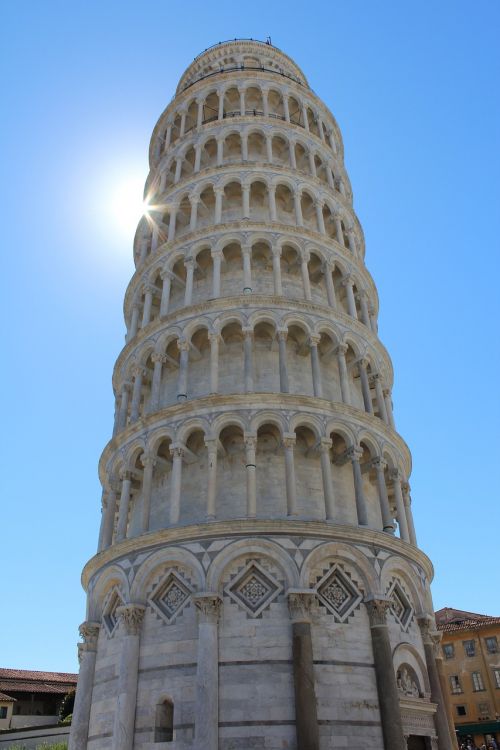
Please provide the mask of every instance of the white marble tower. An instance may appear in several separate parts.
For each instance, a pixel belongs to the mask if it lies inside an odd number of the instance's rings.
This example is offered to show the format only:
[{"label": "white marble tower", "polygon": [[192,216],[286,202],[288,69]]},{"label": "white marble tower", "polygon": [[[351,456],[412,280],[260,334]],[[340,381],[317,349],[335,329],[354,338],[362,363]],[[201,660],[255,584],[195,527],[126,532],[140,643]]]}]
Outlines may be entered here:
[{"label": "white marble tower", "polygon": [[84,566],[83,583],[88,595],[87,619],[81,627],[80,673],[70,744],[70,750],[152,750],[157,747],[204,750],[326,750],[349,747],[392,750],[451,747],[448,716],[442,702],[438,649],[430,590],[432,564],[417,547],[409,494],[410,452],[395,428],[391,403],[392,365],[377,333],[378,293],[364,263],[364,234],[353,209],[340,131],[330,111],[311,90],[301,69],[285,54],[269,44],[236,39],[207,49],[188,67],[152,134],[146,194],[152,209],[139,225],[134,243],[135,272],[125,296],[126,342],[112,375],[116,402],[115,431],[100,460],[103,506],[98,554]]}]

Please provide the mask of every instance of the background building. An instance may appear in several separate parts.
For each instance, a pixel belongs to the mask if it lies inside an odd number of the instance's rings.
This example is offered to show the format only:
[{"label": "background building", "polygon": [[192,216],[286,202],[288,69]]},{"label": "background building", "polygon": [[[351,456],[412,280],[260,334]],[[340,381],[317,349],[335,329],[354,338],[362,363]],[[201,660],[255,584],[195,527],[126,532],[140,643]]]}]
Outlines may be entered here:
[{"label": "background building", "polygon": [[103,506],[98,554],[87,563],[82,576],[88,595],[87,619],[81,627],[81,666],[71,734],[71,750],[142,750],[164,742],[180,749],[280,748],[320,750],[349,745],[388,750],[452,747],[435,655],[438,642],[429,587],[433,572],[429,559],[417,548],[409,490],[410,452],[395,428],[392,410],[392,364],[377,332],[378,293],[364,263],[364,235],[352,206],[352,191],[344,165],[341,133],[333,116],[309,86],[303,73],[287,55],[267,43],[238,39],[209,48],[190,64],[153,132],[146,192],[151,209],[138,228],[134,248],[136,270],[125,296],[126,342],[112,376],[116,398],[115,431],[100,460]]},{"label": "background building", "polygon": [[472,737],[478,746],[494,738],[500,747],[500,618],[449,608],[444,608],[435,613],[437,626],[442,635],[443,668],[446,678],[448,694],[459,739]]},{"label": "background building", "polygon": [[[70,673],[46,672],[0,668],[0,729],[7,729],[55,724],[58,722],[61,703],[67,693],[76,688],[77,675]],[[2,712],[2,707],[6,707],[8,711]],[[7,704],[10,700],[10,711]]]}]

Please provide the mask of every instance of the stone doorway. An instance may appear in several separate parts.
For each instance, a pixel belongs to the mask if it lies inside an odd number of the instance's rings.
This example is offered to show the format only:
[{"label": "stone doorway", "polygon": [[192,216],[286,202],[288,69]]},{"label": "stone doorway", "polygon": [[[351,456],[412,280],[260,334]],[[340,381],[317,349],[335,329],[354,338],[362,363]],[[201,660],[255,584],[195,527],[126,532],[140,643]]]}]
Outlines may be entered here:
[{"label": "stone doorway", "polygon": [[407,750],[431,750],[432,747],[430,738],[426,737],[427,736],[409,735],[407,742]]}]

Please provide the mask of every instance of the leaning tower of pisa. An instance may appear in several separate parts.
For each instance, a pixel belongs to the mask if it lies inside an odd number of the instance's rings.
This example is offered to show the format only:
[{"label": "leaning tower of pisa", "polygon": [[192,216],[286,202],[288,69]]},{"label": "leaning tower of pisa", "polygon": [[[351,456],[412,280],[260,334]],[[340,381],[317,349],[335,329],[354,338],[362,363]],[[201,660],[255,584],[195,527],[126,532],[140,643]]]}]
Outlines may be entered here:
[{"label": "leaning tower of pisa", "polygon": [[208,48],[189,65],[152,135],[146,194],[150,208],[138,227],[134,245],[135,272],[125,295],[126,342],[112,374],[116,401],[114,431],[99,464],[103,503],[98,552],[83,569],[83,583],[88,595],[87,620],[81,625],[80,672],[70,743],[71,750],[144,750],[167,746],[177,750],[330,749],[356,747],[384,750],[451,749],[450,720],[443,702],[439,647],[430,594],[431,562],[417,547],[409,495],[410,452],[395,428],[391,398],[393,367],[377,332],[378,294],[364,262],[364,235],[354,210],[338,124],[293,60],[273,45],[238,39]]}]

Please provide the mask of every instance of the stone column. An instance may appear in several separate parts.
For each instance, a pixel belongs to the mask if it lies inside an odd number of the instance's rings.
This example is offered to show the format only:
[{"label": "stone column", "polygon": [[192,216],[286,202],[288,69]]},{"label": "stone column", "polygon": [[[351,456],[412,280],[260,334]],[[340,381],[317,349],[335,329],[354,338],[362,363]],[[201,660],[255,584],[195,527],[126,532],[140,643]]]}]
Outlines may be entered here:
[{"label": "stone column", "polygon": [[330,520],[334,518],[335,508],[335,501],[332,478],[330,455],[330,450],[332,446],[332,441],[327,438],[322,438],[319,442],[319,448],[321,460],[321,466],[323,486],[325,505],[325,515],[327,520]]},{"label": "stone column", "polygon": [[247,482],[247,517],[252,518],[256,517],[256,453],[257,437],[253,435],[248,435],[244,437],[245,443],[246,476]]},{"label": "stone column", "polygon": [[402,482],[402,488],[408,528],[410,543],[417,547],[417,541],[412,512],[411,505],[410,486],[408,482]]},{"label": "stone column", "polygon": [[323,271],[325,279],[327,295],[328,302],[329,306],[336,310],[337,306],[336,295],[332,275],[332,266],[326,262],[323,267]]},{"label": "stone column", "polygon": [[328,163],[325,167],[326,174],[329,187],[333,190],[335,190],[335,180],[333,167],[331,163]]},{"label": "stone column", "polygon": [[180,181],[182,166],[183,158],[181,157],[177,157],[176,160],[176,164],[174,176],[174,184],[176,184]]},{"label": "stone column", "polygon": [[311,612],[315,599],[315,593],[310,590],[289,589],[287,595],[290,615],[292,623],[292,650],[294,681],[296,729],[297,746],[298,750],[320,750],[317,712],[317,701],[315,691],[315,683],[311,628]]},{"label": "stone column", "polygon": [[361,319],[365,326],[371,330],[371,327],[369,314],[367,298],[367,293],[363,290],[357,293],[357,298],[359,302],[361,310]]},{"label": "stone column", "polygon": [[243,214],[243,219],[250,219],[250,185],[243,184],[242,187]]},{"label": "stone column", "polygon": [[197,227],[197,213],[198,207],[200,200],[199,196],[190,196],[189,199],[191,207],[190,226],[190,231],[196,231]]},{"label": "stone column", "polygon": [[351,403],[351,399],[349,381],[347,366],[345,355],[348,349],[347,344],[340,344],[336,347],[335,352],[337,355],[341,393],[343,403],[350,405]]},{"label": "stone column", "polygon": [[99,547],[98,552],[108,548],[112,544],[112,540],[116,510],[116,493],[113,487],[112,487],[107,494],[106,501],[101,524],[101,530]]},{"label": "stone column", "polygon": [[278,335],[279,357],[280,392],[285,393],[289,393],[289,384],[287,366],[287,351],[286,346],[287,334],[287,330],[278,330],[277,335]]},{"label": "stone column", "polygon": [[144,468],[143,474],[142,495],[141,533],[148,533],[150,526],[150,514],[152,490],[153,473],[156,462],[154,456],[144,453],[141,458],[141,462]]},{"label": "stone column", "polygon": [[127,339],[128,342],[132,340],[137,334],[138,329],[139,311],[139,306],[138,302],[134,302],[132,307],[132,311],[130,327]]},{"label": "stone column", "polygon": [[290,165],[292,169],[292,170],[296,170],[297,166],[296,164],[295,141],[290,140],[290,146],[289,144]]},{"label": "stone column", "polygon": [[245,106],[245,96],[246,90],[244,89],[240,89],[240,112],[241,116],[244,116],[246,107]]},{"label": "stone column", "polygon": [[370,381],[375,389],[377,405],[380,417],[386,424],[389,424],[388,415],[387,416],[386,406],[383,394],[383,391],[380,379],[380,373],[375,373],[371,375]]},{"label": "stone column", "polygon": [[118,519],[116,533],[116,542],[122,541],[126,536],[127,532],[129,509],[131,486],[131,473],[128,471],[123,471],[121,476],[122,480],[122,486],[119,504]]},{"label": "stone column", "polygon": [[311,301],[312,297],[311,292],[310,281],[309,277],[308,262],[309,258],[304,252],[301,256],[301,269],[302,279],[304,291],[304,296],[306,300]]},{"label": "stone column", "polygon": [[373,413],[369,383],[367,371],[366,369],[367,365],[367,359],[362,358],[357,361],[361,385],[363,399],[365,411],[370,414]]},{"label": "stone column", "polygon": [[202,146],[201,144],[196,144],[195,148],[195,152],[194,173],[198,173],[200,171]]},{"label": "stone column", "polygon": [[187,113],[188,112],[184,111],[181,113],[181,117],[180,130],[179,137],[181,138],[185,135],[185,131],[186,117]]},{"label": "stone column", "polygon": [[195,126],[199,129],[202,125],[203,121],[203,110],[204,100],[202,99],[197,99],[197,126]]},{"label": "stone column", "polygon": [[[155,253],[158,249],[160,234],[160,227],[155,224],[153,228],[151,242],[151,253]],[[161,222],[161,226],[164,227],[163,222]],[[163,231],[162,233],[162,244],[163,242]]]},{"label": "stone column", "polygon": [[366,601],[366,605],[370,622],[370,627],[380,712],[384,742],[384,750],[401,750],[406,747],[403,731],[399,700],[399,696],[392,656],[392,652],[386,618],[386,614],[390,607],[390,600],[383,596],[375,598],[371,598]]},{"label": "stone column", "polygon": [[294,447],[296,442],[296,438],[295,434],[285,434],[283,436],[283,443],[285,459],[285,479],[286,487],[287,509],[287,516],[297,516],[297,510],[296,487],[294,460]]},{"label": "stone column", "polygon": [[378,334],[378,328],[376,318],[375,308],[374,306],[370,304],[369,308],[370,324],[371,329],[374,334]]},{"label": "stone column", "polygon": [[310,336],[310,345],[311,361],[313,385],[314,396],[318,398],[323,398],[320,365],[319,357],[318,346],[320,340],[320,336]]},{"label": "stone column", "polygon": [[223,257],[222,251],[212,251],[213,269],[213,282],[212,295],[214,299],[218,299],[221,295],[221,265]]},{"label": "stone column", "polygon": [[130,393],[132,386],[130,382],[125,382],[122,386],[119,414],[118,417],[118,431],[125,429],[127,425],[127,421],[129,398]]},{"label": "stone column", "polygon": [[173,462],[171,478],[170,507],[170,525],[178,524],[180,513],[181,484],[182,482],[182,467],[184,452],[184,447],[180,445],[172,445],[170,448],[170,452],[173,458]]},{"label": "stone column", "polygon": [[332,150],[335,154],[337,152],[336,148],[335,139],[334,141],[333,131],[329,130],[331,131],[328,131],[328,139]]},{"label": "stone column", "polygon": [[207,448],[208,462],[208,475],[207,498],[207,520],[211,520],[215,519],[216,513],[216,497],[217,475],[217,439],[209,439],[204,441]]},{"label": "stone column", "polygon": [[251,246],[242,246],[243,264],[243,294],[250,294],[252,291],[251,264]]},{"label": "stone column", "polygon": [[254,388],[253,381],[253,330],[251,329],[243,328],[244,342],[244,378],[245,392],[252,392]]},{"label": "stone column", "polygon": [[171,288],[172,276],[170,272],[165,270],[166,271],[162,271],[161,276],[163,283],[162,293],[160,307],[160,317],[163,317],[167,315],[169,306]]},{"label": "stone column", "polygon": [[171,140],[172,127],[172,123],[169,123],[166,131],[165,138],[164,151],[165,151],[169,148]]},{"label": "stone column", "polygon": [[145,368],[139,365],[134,368],[134,378],[132,396],[130,419],[131,422],[135,422],[139,418],[140,404],[141,400],[143,379],[147,372]]},{"label": "stone column", "polygon": [[277,221],[276,203],[275,196],[276,187],[270,184],[268,192],[269,206],[270,218],[273,222]]},{"label": "stone column", "polygon": [[186,307],[192,304],[193,285],[194,273],[194,258],[187,258],[184,263],[186,270],[186,282],[185,289],[184,306]]},{"label": "stone column", "polygon": [[124,606],[118,607],[117,612],[123,631],[118,680],[117,703],[114,718],[114,724],[111,750],[133,750],[134,742],[135,719],[138,675],[138,671],[140,640],[140,632],[145,611],[145,606],[133,603]]},{"label": "stone column", "polygon": [[223,152],[224,140],[221,138],[217,138],[217,147],[216,162],[216,166],[222,166],[223,162]]},{"label": "stone column", "polygon": [[218,379],[219,357],[219,342],[220,338],[218,333],[210,333],[208,337],[210,342],[210,393],[215,395],[218,391]]},{"label": "stone column", "polygon": [[[430,634],[433,641],[434,653],[445,711],[448,724],[449,736],[453,750],[458,750],[458,745],[455,731],[453,711],[451,703],[448,697],[448,680],[444,670],[441,643],[443,633],[435,631]],[[490,684],[490,690],[493,688]]]},{"label": "stone column", "polygon": [[288,94],[285,92],[283,95],[283,105],[284,117],[286,122],[290,122],[289,104],[288,99]]},{"label": "stone column", "polygon": [[348,232],[349,248],[354,257],[357,257],[357,250],[355,234],[354,230],[352,227],[348,227]]},{"label": "stone column", "polygon": [[69,740],[69,750],[87,750],[91,706],[98,638],[100,627],[99,623],[87,621],[80,625],[79,632],[84,642],[78,644],[78,654],[80,666]]},{"label": "stone column", "polygon": [[323,213],[323,205],[320,200],[316,200],[314,206],[315,204],[316,215],[318,230],[322,235],[326,234]]},{"label": "stone column", "polygon": [[[148,253],[149,243],[148,239],[142,239],[140,246],[140,250],[139,265],[145,262]],[[166,177],[165,171],[162,175],[162,179],[163,181]],[[163,192],[164,186],[162,188],[160,184],[160,191]]]},{"label": "stone column", "polygon": [[294,190],[293,196],[296,221],[297,226],[303,226],[303,221],[301,205],[301,196],[298,190]]},{"label": "stone column", "polygon": [[365,495],[364,495],[363,484],[360,463],[360,459],[362,456],[362,450],[358,448],[352,447],[347,450],[347,458],[351,461],[353,473],[356,507],[357,512],[358,524],[362,526],[367,526],[368,522]]},{"label": "stone column", "polygon": [[272,145],[272,141],[271,137],[268,133],[266,136],[266,150],[267,160],[271,165],[273,162]]},{"label": "stone column", "polygon": [[304,103],[303,102],[301,107],[302,111],[302,116],[304,124],[303,126],[308,133],[310,129],[309,127],[309,123],[307,113],[307,109]]},{"label": "stone column", "polygon": [[215,216],[214,218],[215,224],[220,224],[222,219],[222,198],[224,194],[223,188],[214,188],[215,198]]},{"label": "stone column", "polygon": [[392,399],[390,390],[387,388],[383,388],[383,394],[385,402],[388,421],[391,427],[395,430],[395,425],[392,407]]},{"label": "stone column", "polygon": [[187,399],[187,380],[189,356],[190,343],[185,340],[178,339],[177,344],[180,354],[177,401],[179,402]]},{"label": "stone column", "polygon": [[262,89],[263,107],[263,112],[265,117],[269,117],[269,102],[268,97],[269,93],[269,89]]},{"label": "stone column", "polygon": [[218,594],[214,592],[195,593],[192,598],[198,612],[198,646],[196,688],[195,732],[194,745],[195,750],[218,750],[218,697],[219,692],[218,677],[218,622],[222,601]]},{"label": "stone column", "polygon": [[225,96],[223,91],[217,91],[219,99],[218,104],[218,120],[223,120],[224,118],[224,96]]},{"label": "stone column", "polygon": [[337,212],[334,216],[334,220],[336,233],[336,241],[344,248],[344,237],[342,229],[341,218]]},{"label": "stone column", "polygon": [[312,177],[317,177],[315,161],[315,155],[313,151],[309,150],[308,156],[309,160],[309,166],[310,172]]},{"label": "stone column", "polygon": [[248,135],[245,133],[241,133],[242,155],[242,160],[245,162],[249,161],[248,160]]},{"label": "stone column", "polygon": [[357,313],[354,294],[353,289],[353,281],[351,275],[346,275],[342,282],[342,284],[346,290],[347,303],[348,307],[348,313],[352,318],[357,319]]},{"label": "stone column", "polygon": [[273,248],[273,274],[274,290],[274,294],[278,296],[283,296],[282,282],[281,273],[281,265],[280,261],[281,255],[281,248]]},{"label": "stone column", "polygon": [[176,219],[178,207],[174,205],[171,207],[169,224],[168,228],[168,232],[167,241],[172,243],[175,237],[176,223]]},{"label": "stone column", "polygon": [[156,352],[151,355],[151,359],[154,363],[154,367],[152,379],[150,403],[149,413],[153,413],[157,411],[159,407],[161,386],[162,370],[163,365],[166,361],[165,355]]},{"label": "stone column", "polygon": [[434,716],[438,740],[438,750],[453,750],[450,735],[447,715],[438,672],[435,656],[435,642],[433,638],[434,624],[433,617],[423,614],[417,618],[420,629],[424,648],[427,669],[431,691],[431,700],[438,705]]},{"label": "stone column", "polygon": [[407,542],[411,541],[410,540],[409,532],[401,485],[402,481],[401,473],[398,469],[394,469],[389,473],[393,483],[394,495],[396,504],[398,525],[399,525],[400,538]]},{"label": "stone column", "polygon": [[152,285],[145,285],[143,290],[144,296],[144,303],[142,320],[141,324],[141,328],[145,327],[149,324],[151,317],[151,312],[153,296],[154,288]]},{"label": "stone column", "polygon": [[394,534],[394,525],[390,510],[386,484],[385,479],[385,472],[386,464],[381,458],[376,458],[371,461],[371,466],[375,469],[377,478],[377,484],[382,521],[383,531]]}]

